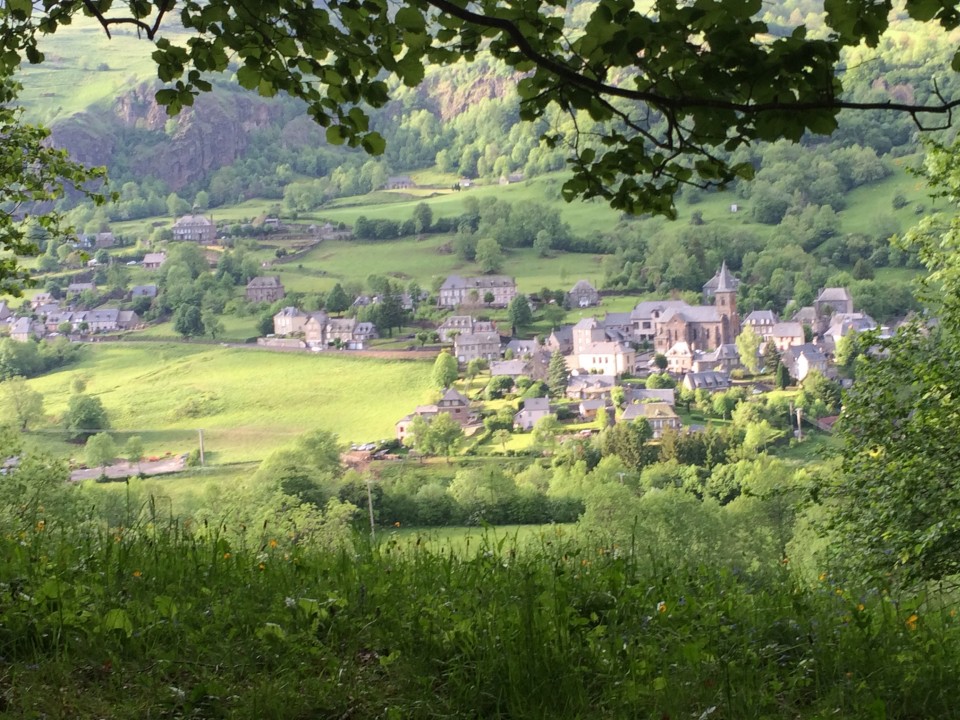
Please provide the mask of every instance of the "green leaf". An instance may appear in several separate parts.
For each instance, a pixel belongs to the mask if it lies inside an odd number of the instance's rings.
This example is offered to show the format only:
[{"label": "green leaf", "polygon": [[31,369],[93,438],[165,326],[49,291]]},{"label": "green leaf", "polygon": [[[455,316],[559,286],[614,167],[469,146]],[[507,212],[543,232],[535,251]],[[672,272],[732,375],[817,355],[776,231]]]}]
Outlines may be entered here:
[{"label": "green leaf", "polygon": [[237,80],[240,85],[247,89],[256,89],[260,83],[261,73],[259,69],[246,65],[242,65],[237,72]]},{"label": "green leaf", "polygon": [[105,614],[103,622],[104,629],[108,632],[118,630],[129,638],[133,632],[133,625],[129,616],[125,610],[121,609],[112,609]]},{"label": "green leaf", "polygon": [[343,127],[339,125],[332,125],[326,129],[326,139],[329,144],[334,145],[341,145],[347,140]]}]

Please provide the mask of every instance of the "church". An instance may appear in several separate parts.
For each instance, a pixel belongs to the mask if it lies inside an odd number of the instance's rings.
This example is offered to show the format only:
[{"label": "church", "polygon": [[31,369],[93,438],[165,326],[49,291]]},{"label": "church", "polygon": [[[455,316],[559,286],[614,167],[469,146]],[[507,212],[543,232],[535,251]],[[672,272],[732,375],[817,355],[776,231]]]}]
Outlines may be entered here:
[{"label": "church", "polygon": [[740,323],[736,301],[737,289],[740,283],[729,271],[724,260],[720,269],[703,287],[704,300],[712,304],[691,306],[686,303],[674,301],[656,318],[654,344],[656,352],[665,354],[678,343],[687,343],[690,351],[701,351],[717,349],[722,345],[733,343],[740,331]]}]

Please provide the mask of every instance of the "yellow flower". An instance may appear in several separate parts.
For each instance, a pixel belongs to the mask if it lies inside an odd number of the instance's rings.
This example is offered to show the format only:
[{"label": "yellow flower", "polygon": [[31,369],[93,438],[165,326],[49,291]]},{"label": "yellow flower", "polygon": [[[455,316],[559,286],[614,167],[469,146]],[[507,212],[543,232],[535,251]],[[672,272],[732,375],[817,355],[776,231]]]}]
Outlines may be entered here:
[{"label": "yellow flower", "polygon": [[223,555],[223,558],[226,559],[230,559],[232,556],[233,555],[229,552],[225,552]]},{"label": "yellow flower", "polygon": [[274,548],[278,547],[278,541],[275,539],[271,539],[268,544],[270,548]]},{"label": "yellow flower", "polygon": [[139,578],[142,576],[142,572],[140,570],[136,570],[133,572],[133,576],[137,578]]},{"label": "yellow flower", "polygon": [[657,609],[658,613],[665,613],[667,610],[667,605],[664,601],[660,601],[657,605]]},{"label": "yellow flower", "polygon": [[396,528],[400,528],[401,526],[401,525],[400,521],[397,521],[392,525]]},{"label": "yellow flower", "polygon": [[44,530],[45,526],[45,520],[41,520],[36,523],[36,530],[39,532]]},{"label": "yellow flower", "polygon": [[825,581],[827,577],[827,573],[826,572],[822,572],[819,576],[819,578],[818,578],[820,582],[824,582]]},{"label": "yellow flower", "polygon": [[265,564],[261,562],[262,563],[259,563],[258,567],[261,571],[265,570]]},{"label": "yellow flower", "polygon": [[906,619],[905,624],[908,629],[912,631],[916,630],[917,623],[918,617],[915,613],[912,614]]},{"label": "yellow flower", "polygon": [[856,607],[857,610],[861,612],[865,610],[865,606],[863,603],[859,603]]}]

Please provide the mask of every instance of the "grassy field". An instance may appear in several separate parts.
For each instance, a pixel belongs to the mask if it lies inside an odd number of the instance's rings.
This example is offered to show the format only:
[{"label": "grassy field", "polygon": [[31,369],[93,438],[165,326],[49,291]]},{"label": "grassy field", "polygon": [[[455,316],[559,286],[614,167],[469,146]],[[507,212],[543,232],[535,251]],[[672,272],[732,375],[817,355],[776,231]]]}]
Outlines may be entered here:
[{"label": "grassy field", "polygon": [[52,422],[65,411],[73,378],[79,375],[87,379],[87,392],[100,398],[108,412],[113,429],[124,435],[136,432],[144,437],[148,455],[185,452],[196,445],[196,429],[204,428],[209,463],[217,464],[258,460],[303,432],[317,428],[333,431],[345,442],[376,440],[392,437],[395,421],[431,397],[430,362],[368,360],[335,353],[313,355],[175,344],[102,344],[88,347],[81,362],[66,369],[30,381],[30,385],[44,394],[46,411]]}]

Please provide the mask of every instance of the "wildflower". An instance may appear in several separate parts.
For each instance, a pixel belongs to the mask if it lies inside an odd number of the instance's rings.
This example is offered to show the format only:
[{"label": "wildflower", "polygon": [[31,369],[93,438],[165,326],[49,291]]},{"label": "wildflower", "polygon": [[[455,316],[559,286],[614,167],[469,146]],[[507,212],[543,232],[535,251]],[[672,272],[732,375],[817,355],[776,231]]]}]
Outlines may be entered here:
[{"label": "wildflower", "polygon": [[133,572],[133,576],[136,578],[140,578],[142,576],[142,572],[138,569]]},{"label": "wildflower", "polygon": [[268,544],[270,548],[274,548],[278,547],[278,541],[275,539],[270,539],[269,543]]},{"label": "wildflower", "polygon": [[856,608],[858,611],[863,612],[865,609],[865,605],[862,603],[858,603],[856,607]]},{"label": "wildflower", "polygon": [[664,601],[660,601],[657,605],[657,612],[662,614],[666,612],[667,610],[667,605]]},{"label": "wildflower", "polygon": [[294,598],[287,596],[284,601],[287,608],[293,608],[296,604],[296,602]]},{"label": "wildflower", "polygon": [[397,521],[392,525],[396,528],[400,528],[401,527],[401,523],[400,521]]},{"label": "wildflower", "polygon": [[951,609],[949,613],[949,614],[951,618],[955,618],[957,615],[957,610],[955,609]]},{"label": "wildflower", "polygon": [[43,531],[45,527],[45,520],[41,520],[36,523],[36,530],[39,532]]},{"label": "wildflower", "polygon": [[224,560],[229,559],[232,557],[232,554],[229,552],[225,552],[223,555]]},{"label": "wildflower", "polygon": [[918,617],[915,613],[912,614],[906,619],[905,624],[908,629],[912,631],[916,630],[917,623]]},{"label": "wildflower", "polygon": [[825,581],[827,577],[827,572],[823,572],[819,575],[818,579],[821,583]]},{"label": "wildflower", "polygon": [[262,561],[258,566],[259,570],[263,571],[264,569],[265,571],[265,565]]}]

